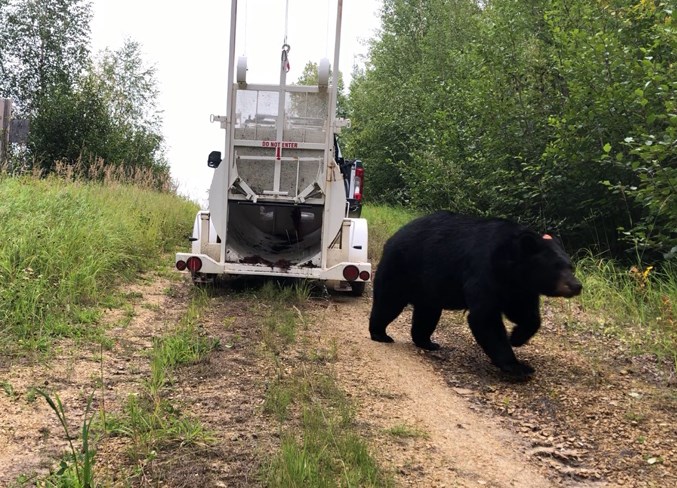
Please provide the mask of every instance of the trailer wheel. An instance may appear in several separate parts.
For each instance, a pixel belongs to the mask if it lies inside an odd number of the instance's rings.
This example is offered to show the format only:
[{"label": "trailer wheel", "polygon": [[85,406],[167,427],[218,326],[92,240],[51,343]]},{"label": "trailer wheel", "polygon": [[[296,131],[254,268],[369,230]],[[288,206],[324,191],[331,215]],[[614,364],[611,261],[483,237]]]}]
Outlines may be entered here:
[{"label": "trailer wheel", "polygon": [[351,284],[350,282],[351,290],[349,293],[351,296],[360,297],[364,294],[365,289],[366,285],[366,282],[352,282]]},{"label": "trailer wheel", "polygon": [[193,284],[197,287],[201,287],[202,288],[209,285],[213,284],[215,280],[213,275],[206,275],[202,273],[192,273],[191,276]]}]

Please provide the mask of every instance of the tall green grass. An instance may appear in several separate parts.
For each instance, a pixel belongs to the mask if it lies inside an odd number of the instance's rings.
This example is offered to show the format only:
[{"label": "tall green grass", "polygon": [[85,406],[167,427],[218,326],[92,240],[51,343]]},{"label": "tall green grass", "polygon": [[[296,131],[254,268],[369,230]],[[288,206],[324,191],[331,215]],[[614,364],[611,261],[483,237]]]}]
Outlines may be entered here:
[{"label": "tall green grass", "polygon": [[78,488],[93,488],[97,485],[94,480],[94,474],[93,469],[95,453],[95,449],[90,445],[91,427],[94,417],[89,414],[91,408],[92,396],[88,398],[81,431],[81,446],[77,450],[73,442],[75,438],[69,430],[65,409],[58,394],[54,393],[54,397],[45,391],[38,389],[37,393],[45,399],[50,407],[57,416],[63,429],[70,448],[70,453],[64,457],[60,464],[59,469],[44,480],[45,486],[64,486]]},{"label": "tall green grass", "polygon": [[55,178],[12,178],[1,176],[0,183],[0,321],[3,325],[0,331],[0,345],[43,351],[55,337],[91,336],[96,330],[97,312],[93,308],[108,296],[115,285],[157,265],[160,254],[172,249],[190,230],[197,206],[193,203],[169,193],[161,193],[121,184],[107,185],[66,181]]},{"label": "tall green grass", "polygon": [[577,261],[577,273],[584,286],[583,294],[578,298],[584,309],[584,324],[604,333],[620,338],[624,342],[636,353],[650,353],[662,358],[669,358],[677,370],[677,270],[668,264],[660,270],[650,267],[621,265],[613,261],[597,258],[589,255]]},{"label": "tall green grass", "polygon": [[421,215],[416,212],[398,207],[391,207],[380,205],[367,205],[363,207],[362,217],[367,219],[369,226],[369,245],[368,256],[371,261],[377,263],[381,258],[383,247],[388,238],[393,234],[401,227],[414,218]]}]

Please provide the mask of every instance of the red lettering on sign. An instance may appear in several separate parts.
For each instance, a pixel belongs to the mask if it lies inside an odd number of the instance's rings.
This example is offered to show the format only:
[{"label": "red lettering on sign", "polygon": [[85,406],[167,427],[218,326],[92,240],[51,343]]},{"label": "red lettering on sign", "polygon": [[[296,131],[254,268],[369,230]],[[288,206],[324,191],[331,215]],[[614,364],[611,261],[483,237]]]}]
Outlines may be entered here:
[{"label": "red lettering on sign", "polygon": [[262,141],[261,146],[268,148],[277,148],[279,147],[289,149],[298,149],[298,142],[271,141]]},{"label": "red lettering on sign", "polygon": [[275,157],[278,161],[282,158],[281,151],[283,149],[298,149],[298,142],[270,141],[262,141],[261,146],[265,148],[275,148]]}]

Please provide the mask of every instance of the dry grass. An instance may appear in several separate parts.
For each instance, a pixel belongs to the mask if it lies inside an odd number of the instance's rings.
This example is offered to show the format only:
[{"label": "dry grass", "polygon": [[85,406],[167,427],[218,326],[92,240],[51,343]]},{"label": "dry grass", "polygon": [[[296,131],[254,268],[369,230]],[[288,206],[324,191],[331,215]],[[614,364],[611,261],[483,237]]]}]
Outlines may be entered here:
[{"label": "dry grass", "polygon": [[[98,158],[92,162],[87,162],[81,159],[74,163],[63,161],[55,161],[52,171],[48,174],[62,180],[72,182],[76,181],[83,182],[88,181],[101,183],[108,186],[116,184],[131,185],[163,192],[175,193],[178,185],[171,179],[168,167],[144,167],[128,164],[107,164],[102,158]],[[39,166],[30,166],[24,165],[12,166],[7,160],[0,165],[0,178],[9,176],[18,177],[16,176],[39,178],[48,176],[47,172]]]}]

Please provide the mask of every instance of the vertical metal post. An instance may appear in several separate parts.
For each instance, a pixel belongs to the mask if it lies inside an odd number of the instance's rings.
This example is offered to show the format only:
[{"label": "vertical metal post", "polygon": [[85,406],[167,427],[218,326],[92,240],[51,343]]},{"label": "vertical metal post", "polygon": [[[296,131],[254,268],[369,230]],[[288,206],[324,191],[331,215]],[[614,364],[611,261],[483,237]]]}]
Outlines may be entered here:
[{"label": "vertical metal post", "polygon": [[[287,76],[286,63],[281,57],[280,64],[279,93],[278,106],[278,113],[276,127],[276,139],[279,144],[284,140],[284,127],[286,123],[285,111],[286,97],[286,80]],[[273,188],[273,192],[277,194],[280,190],[281,169],[282,163],[281,158],[275,160],[274,165]],[[282,48],[283,54],[287,43],[288,14],[289,0],[287,0],[285,9],[285,28],[284,39]],[[282,154],[280,152],[275,154]]]},{"label": "vertical metal post", "polygon": [[330,103],[331,139],[333,148],[333,133],[336,129],[335,124],[338,88],[339,66],[339,60],[341,36],[343,0],[338,0],[336,25],[334,59],[331,67],[332,73],[332,81],[333,89],[331,90]]},{"label": "vertical metal post", "polygon": [[227,117],[225,130],[226,134],[225,139],[225,161],[221,164],[225,164],[224,175],[224,180],[222,184],[222,194],[223,222],[224,226],[220,246],[220,261],[224,262],[226,258],[227,225],[228,221],[228,197],[230,181],[230,175],[234,160],[234,147],[232,143],[234,127],[234,97],[235,89],[234,84],[237,19],[237,14],[238,0],[231,0],[229,47],[229,54],[226,103],[227,111]]},{"label": "vertical metal post", "polygon": [[9,131],[11,120],[11,115],[12,103],[10,99],[0,99],[0,165],[4,165],[6,163],[9,140]]},{"label": "vertical metal post", "polygon": [[201,213],[200,216],[200,253],[207,254],[207,250],[209,245],[210,221],[210,213]]},{"label": "vertical metal post", "polygon": [[[229,151],[232,134],[230,129],[233,123],[231,109],[232,111],[234,89],[233,86],[234,81],[236,38],[237,8],[238,0],[231,0],[231,10],[230,19],[231,23],[230,27],[229,46],[229,54],[226,105],[227,103],[228,114],[226,134],[226,150]],[[228,164],[232,163],[232,160],[227,159]]]},{"label": "vertical metal post", "polygon": [[[327,137],[325,148],[326,160],[323,166],[325,187],[324,191],[325,203],[324,209],[323,222],[328,222],[330,214],[330,206],[332,186],[330,179],[335,175],[334,168],[330,169],[331,165],[336,164],[329,160],[329,155],[333,154],[334,148],[334,135],[337,129],[336,124],[336,111],[338,87],[340,43],[341,39],[342,16],[343,0],[338,0],[335,37],[333,66],[331,66],[332,78],[329,103],[329,107]],[[323,224],[322,247],[324,251],[333,237],[326,234],[326,231]],[[326,268],[327,264],[328,252],[323,252],[321,256],[321,267]],[[337,155],[334,155],[332,159],[336,160]]]}]

